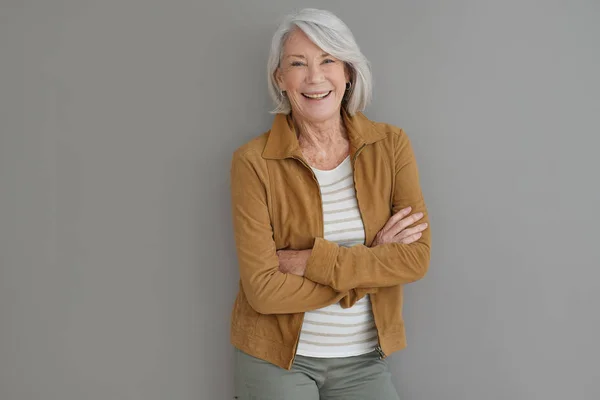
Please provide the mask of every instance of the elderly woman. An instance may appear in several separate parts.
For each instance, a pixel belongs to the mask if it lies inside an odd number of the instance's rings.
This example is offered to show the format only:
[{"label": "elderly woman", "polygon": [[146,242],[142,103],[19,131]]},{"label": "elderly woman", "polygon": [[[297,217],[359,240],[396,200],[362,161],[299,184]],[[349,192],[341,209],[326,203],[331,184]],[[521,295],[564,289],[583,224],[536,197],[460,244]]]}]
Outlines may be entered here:
[{"label": "elderly woman", "polygon": [[231,340],[236,349],[235,373],[237,399],[375,399],[379,400],[398,399],[388,368],[386,357],[406,346],[404,322],[402,317],[403,285],[421,279],[427,271],[430,257],[430,238],[427,213],[419,182],[417,166],[409,139],[403,130],[389,124],[371,121],[361,112],[370,100],[372,85],[370,67],[348,27],[331,12],[313,9],[306,9],[285,18],[273,37],[268,66],[269,91],[277,105],[271,129],[242,146],[234,153],[231,168],[232,212],[240,275],[239,291],[232,311]]}]

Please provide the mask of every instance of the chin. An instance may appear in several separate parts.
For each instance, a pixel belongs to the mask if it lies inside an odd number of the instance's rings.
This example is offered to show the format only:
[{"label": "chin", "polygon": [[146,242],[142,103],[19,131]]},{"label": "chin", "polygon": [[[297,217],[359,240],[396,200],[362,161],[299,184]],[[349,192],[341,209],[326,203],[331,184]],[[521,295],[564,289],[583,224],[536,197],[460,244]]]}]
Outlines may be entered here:
[{"label": "chin", "polygon": [[338,108],[330,109],[331,108],[320,110],[313,110],[303,113],[306,119],[310,121],[317,122],[322,122],[338,116],[340,112],[340,107],[336,107]]}]

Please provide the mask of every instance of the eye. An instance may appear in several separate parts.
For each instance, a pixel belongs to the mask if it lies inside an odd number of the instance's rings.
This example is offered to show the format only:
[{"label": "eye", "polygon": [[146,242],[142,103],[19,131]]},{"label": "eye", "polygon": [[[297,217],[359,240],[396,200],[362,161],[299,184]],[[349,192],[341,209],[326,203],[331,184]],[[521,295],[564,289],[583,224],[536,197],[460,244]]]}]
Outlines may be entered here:
[{"label": "eye", "polygon": [[322,62],[325,63],[334,63],[335,61],[331,59],[326,59]]},{"label": "eye", "polygon": [[300,66],[304,65],[303,63],[298,61],[295,61],[290,64],[293,66]]}]

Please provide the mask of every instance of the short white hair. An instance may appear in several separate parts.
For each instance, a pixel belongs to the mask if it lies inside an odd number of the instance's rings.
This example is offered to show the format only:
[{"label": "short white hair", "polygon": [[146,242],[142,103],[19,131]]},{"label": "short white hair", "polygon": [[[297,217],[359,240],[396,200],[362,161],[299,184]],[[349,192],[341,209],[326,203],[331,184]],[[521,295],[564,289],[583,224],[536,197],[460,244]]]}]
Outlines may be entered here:
[{"label": "short white hair", "polygon": [[270,113],[278,113],[289,114],[291,110],[290,102],[281,92],[275,78],[275,71],[279,67],[285,43],[291,32],[296,28],[302,30],[312,42],[326,52],[345,63],[349,67],[351,87],[348,94],[344,98],[342,105],[350,115],[354,115],[357,111],[363,111],[371,100],[373,83],[370,63],[360,50],[351,31],[343,21],[329,11],[310,8],[306,8],[285,16],[275,33],[272,40],[267,69],[268,73],[268,85],[269,93],[277,107]]}]

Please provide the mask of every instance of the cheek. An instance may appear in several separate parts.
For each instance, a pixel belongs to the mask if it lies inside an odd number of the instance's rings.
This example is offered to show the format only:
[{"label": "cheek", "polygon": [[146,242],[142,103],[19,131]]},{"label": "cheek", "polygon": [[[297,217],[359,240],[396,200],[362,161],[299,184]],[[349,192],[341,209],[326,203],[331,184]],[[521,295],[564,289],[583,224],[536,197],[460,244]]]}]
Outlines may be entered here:
[{"label": "cheek", "polygon": [[327,74],[329,78],[332,82],[336,84],[340,84],[340,83],[345,85],[346,79],[344,68],[341,66],[337,65],[333,66],[333,65],[327,70]]},{"label": "cheek", "polygon": [[284,78],[284,81],[289,90],[293,90],[299,87],[303,81],[304,79],[304,75],[302,71],[297,70],[293,70],[288,72]]}]

